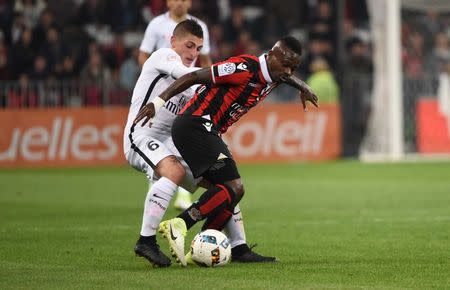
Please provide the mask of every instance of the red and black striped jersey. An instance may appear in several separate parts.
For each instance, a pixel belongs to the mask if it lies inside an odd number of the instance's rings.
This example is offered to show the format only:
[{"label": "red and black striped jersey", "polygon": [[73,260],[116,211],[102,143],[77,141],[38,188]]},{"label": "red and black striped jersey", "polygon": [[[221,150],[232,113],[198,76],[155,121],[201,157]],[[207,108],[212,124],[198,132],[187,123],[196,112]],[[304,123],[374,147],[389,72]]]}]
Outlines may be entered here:
[{"label": "red and black striped jersey", "polygon": [[240,55],[212,65],[211,68],[213,83],[201,86],[191,100],[185,106],[179,114],[201,116],[211,120],[217,130],[222,133],[226,132],[229,127],[238,120],[253,107],[265,98],[278,84],[272,81],[268,69],[266,61],[266,55],[261,55],[259,58],[251,55]]}]

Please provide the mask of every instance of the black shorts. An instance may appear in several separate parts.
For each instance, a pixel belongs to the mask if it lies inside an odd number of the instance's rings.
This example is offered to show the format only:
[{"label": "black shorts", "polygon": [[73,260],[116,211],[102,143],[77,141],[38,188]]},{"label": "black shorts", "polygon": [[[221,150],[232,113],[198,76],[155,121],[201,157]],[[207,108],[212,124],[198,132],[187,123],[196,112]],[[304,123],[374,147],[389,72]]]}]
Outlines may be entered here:
[{"label": "black shorts", "polygon": [[[210,121],[202,117],[185,115],[178,115],[174,121],[172,128],[172,136],[174,144],[190,168],[196,178],[201,176],[213,184],[221,183],[235,179],[240,178],[237,167],[227,146],[223,141],[219,134]],[[228,158],[218,158],[223,155]]]}]

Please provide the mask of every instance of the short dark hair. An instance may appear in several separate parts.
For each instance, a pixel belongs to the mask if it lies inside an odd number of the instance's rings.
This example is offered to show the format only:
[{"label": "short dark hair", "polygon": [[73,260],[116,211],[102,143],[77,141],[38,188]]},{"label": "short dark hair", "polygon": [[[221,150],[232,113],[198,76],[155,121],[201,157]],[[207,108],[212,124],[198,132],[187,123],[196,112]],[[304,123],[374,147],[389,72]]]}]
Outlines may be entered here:
[{"label": "short dark hair", "polygon": [[195,36],[203,39],[203,30],[199,23],[196,20],[192,19],[187,19],[177,24],[173,32],[173,35],[176,36],[185,35],[183,34],[189,33]]},{"label": "short dark hair", "polygon": [[278,40],[281,42],[287,47],[294,52],[300,55],[302,55],[302,46],[299,40],[292,36],[285,36]]}]

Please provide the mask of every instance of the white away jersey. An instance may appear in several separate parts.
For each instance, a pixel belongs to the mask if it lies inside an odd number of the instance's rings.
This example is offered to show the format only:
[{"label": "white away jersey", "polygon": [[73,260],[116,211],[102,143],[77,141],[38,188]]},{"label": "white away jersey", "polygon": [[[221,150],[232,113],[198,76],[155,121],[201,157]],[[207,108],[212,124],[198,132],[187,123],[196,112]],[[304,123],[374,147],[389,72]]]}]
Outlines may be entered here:
[{"label": "white away jersey", "polygon": [[131,148],[133,137],[142,134],[151,135],[155,137],[160,137],[159,141],[164,142],[164,138],[171,137],[171,126],[177,114],[186,103],[194,95],[194,89],[190,88],[180,94],[173,97],[166,102],[165,106],[160,109],[152,121],[152,128],[147,125],[141,126],[141,124],[144,120],[133,126],[133,122],[141,107],[147,104],[160,94],[178,78],[185,74],[200,69],[195,67],[189,67],[184,66],[180,57],[172,48],[163,48],[154,52],[147,60],[144,64],[140,75],[134,88],[126,126],[124,132],[124,153],[128,152]]},{"label": "white away jersey", "polygon": [[[161,48],[166,48],[171,47],[170,41],[173,31],[178,23],[169,17],[169,12],[167,12],[154,18],[148,25],[145,31],[145,34],[140,46],[140,50],[150,54],[154,51]],[[208,29],[205,23],[194,16],[188,15],[188,18],[195,20],[199,23],[203,30],[203,39],[204,43],[200,54],[205,55],[210,53],[209,34]]]}]

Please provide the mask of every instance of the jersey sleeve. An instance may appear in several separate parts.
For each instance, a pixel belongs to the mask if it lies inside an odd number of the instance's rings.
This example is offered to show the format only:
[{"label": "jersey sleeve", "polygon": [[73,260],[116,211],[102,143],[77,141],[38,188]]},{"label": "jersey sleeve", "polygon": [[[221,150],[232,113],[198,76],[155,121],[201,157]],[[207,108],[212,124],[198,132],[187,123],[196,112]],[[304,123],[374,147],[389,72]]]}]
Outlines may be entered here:
[{"label": "jersey sleeve", "polygon": [[251,72],[249,70],[249,66],[245,60],[241,58],[237,57],[233,57],[224,61],[213,64],[211,68],[212,79],[215,84],[234,84],[236,85],[248,80],[251,76]]},{"label": "jersey sleeve", "polygon": [[161,73],[167,74],[171,76],[176,79],[188,73],[201,69],[197,67],[186,67],[182,62],[180,56],[176,52],[171,49],[167,48],[163,48],[154,52],[150,57],[155,68],[157,70]]},{"label": "jersey sleeve", "polygon": [[150,54],[154,51],[156,47],[157,37],[157,30],[154,21],[151,21],[148,25],[145,31],[145,33],[139,49],[144,52]]}]

